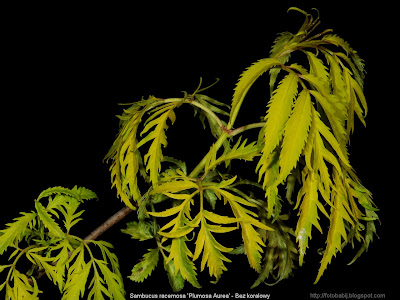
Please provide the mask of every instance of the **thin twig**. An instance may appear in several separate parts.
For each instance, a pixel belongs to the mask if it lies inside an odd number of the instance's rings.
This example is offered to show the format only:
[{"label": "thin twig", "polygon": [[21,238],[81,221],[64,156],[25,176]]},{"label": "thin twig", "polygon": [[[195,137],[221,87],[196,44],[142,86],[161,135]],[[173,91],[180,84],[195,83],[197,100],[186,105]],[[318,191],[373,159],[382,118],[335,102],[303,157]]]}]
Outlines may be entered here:
[{"label": "thin twig", "polygon": [[[94,240],[95,240],[102,234],[106,231],[124,218],[133,211],[133,210],[126,206],[125,206],[99,226],[83,239],[83,241],[87,244]],[[44,269],[40,270],[39,270],[35,276],[36,281],[37,280],[44,276],[46,273]],[[32,287],[34,284],[33,279],[30,277],[28,280],[29,283]],[[71,256],[72,252],[68,252],[69,256]]]},{"label": "thin twig", "polygon": [[91,241],[89,240],[96,240],[99,236],[124,218],[133,211],[132,209],[126,206],[125,207],[121,209],[107,220],[99,226],[87,236],[83,240],[87,243]]}]

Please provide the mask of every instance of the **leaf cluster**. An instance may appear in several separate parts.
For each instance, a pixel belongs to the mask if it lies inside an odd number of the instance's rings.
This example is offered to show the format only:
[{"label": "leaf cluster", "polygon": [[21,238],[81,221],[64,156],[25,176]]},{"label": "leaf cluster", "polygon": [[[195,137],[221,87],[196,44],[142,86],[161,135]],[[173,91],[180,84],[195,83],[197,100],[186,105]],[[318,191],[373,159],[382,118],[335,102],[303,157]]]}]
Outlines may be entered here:
[{"label": "leaf cluster", "polygon": [[[111,250],[113,246],[105,241],[87,241],[71,234],[71,228],[80,221],[83,210],[78,210],[83,201],[97,198],[96,194],[83,187],[75,187],[71,189],[60,187],[53,187],[42,192],[35,201],[35,210],[28,213],[21,213],[20,217],[14,219],[11,223],[7,224],[7,228],[0,231],[0,256],[10,249],[14,250],[9,257],[10,264],[0,266],[0,272],[5,270],[6,278],[0,286],[0,290],[5,289],[7,299],[39,299],[40,290],[36,278],[40,278],[44,274],[58,287],[63,300],[78,299],[85,296],[86,286],[88,282],[90,290],[86,299],[124,299],[124,290],[117,257]],[[98,247],[101,253],[101,258],[96,258],[89,244],[90,243]],[[24,261],[32,266],[26,274],[19,270],[19,265],[24,265]],[[88,278],[91,273],[93,277],[89,284]]]},{"label": "leaf cluster", "polygon": [[[124,232],[139,240],[154,240],[155,244],[133,268],[130,279],[138,283],[149,277],[161,259],[173,290],[181,290],[185,281],[198,288],[197,272],[207,269],[210,276],[217,282],[231,261],[230,255],[242,253],[246,256],[250,267],[259,274],[253,288],[271,277],[277,282],[290,276],[296,265],[302,266],[314,226],[323,234],[320,218],[325,216],[329,223],[326,236],[326,246],[315,283],[319,280],[334,255],[349,243],[360,242],[362,246],[355,258],[367,249],[376,230],[374,223],[378,218],[371,194],[361,183],[350,163],[347,147],[357,118],[365,125],[368,106],[363,92],[364,62],[345,40],[334,34],[330,29],[314,34],[321,20],[297,8],[290,8],[305,15],[305,21],[297,33],[284,32],[277,37],[268,58],[260,59],[243,72],[236,86],[230,106],[199,93],[207,89],[198,87],[193,94],[185,93],[183,98],[157,98],[152,96],[134,103],[120,116],[120,131],[105,160],[111,160],[111,178],[119,196],[126,205],[137,211],[137,221],[129,222]],[[216,140],[194,170],[188,172],[185,163],[176,158],[163,156],[163,149],[168,146],[166,132],[176,119],[176,112],[181,105],[190,105]],[[235,128],[235,123],[250,87],[267,71],[270,77],[269,84],[271,92],[262,121]],[[255,161],[259,183],[238,177],[232,169],[233,160]],[[239,231],[243,244],[236,247],[223,245],[219,237]],[[293,51],[305,56],[306,66],[291,61]],[[246,130],[259,130],[258,139],[251,141],[244,137]],[[282,212],[285,210],[298,212],[294,228],[286,224],[294,215]],[[256,189],[258,194],[248,190],[249,186]],[[281,196],[285,188],[287,197]]]},{"label": "leaf cluster", "polygon": [[[136,211],[135,217],[122,231],[140,242],[147,241],[153,243],[133,267],[129,279],[139,283],[147,279],[161,262],[174,292],[182,290],[186,282],[201,289],[198,272],[208,271],[213,283],[218,282],[236,254],[245,255],[249,265],[257,274],[253,287],[273,281],[277,283],[293,274],[294,269],[304,263],[310,240],[316,229],[327,239],[315,283],[319,281],[334,256],[348,244],[360,243],[361,247],[350,264],[367,250],[376,233],[377,209],[370,193],[362,184],[350,162],[348,147],[356,118],[364,125],[368,107],[363,91],[364,62],[348,43],[328,29],[314,34],[321,20],[297,8],[289,8],[305,15],[305,21],[297,33],[284,32],[277,36],[268,57],[255,62],[240,75],[230,106],[203,94],[202,81],[194,92],[178,98],[159,98],[152,96],[127,105],[120,116],[120,128],[116,138],[105,158],[110,163],[111,183],[121,201],[129,208]],[[113,245],[103,241],[84,240],[71,234],[72,227],[80,221],[83,210],[78,209],[82,201],[97,198],[89,189],[53,187],[42,192],[35,201],[35,210],[22,214],[0,232],[0,255],[14,248],[9,258],[12,263],[0,266],[6,277],[0,288],[6,292],[6,299],[37,299],[40,292],[35,276],[45,274],[59,289],[63,299],[124,299],[124,289],[117,257],[111,250]],[[185,163],[178,158],[165,155],[164,151],[168,144],[167,131],[174,126],[181,105],[191,105],[195,115],[215,139],[209,150],[192,171],[188,171]],[[268,73],[270,94],[262,120],[235,128],[235,123],[250,88],[264,73]],[[239,177],[245,173],[236,169],[233,161],[253,162],[255,179]],[[17,268],[17,263],[23,258],[33,267],[25,274]],[[292,62],[295,52],[304,57],[305,65]],[[245,136],[248,130],[256,130],[259,137],[252,140]],[[241,242],[232,245],[230,236],[239,236]]]}]

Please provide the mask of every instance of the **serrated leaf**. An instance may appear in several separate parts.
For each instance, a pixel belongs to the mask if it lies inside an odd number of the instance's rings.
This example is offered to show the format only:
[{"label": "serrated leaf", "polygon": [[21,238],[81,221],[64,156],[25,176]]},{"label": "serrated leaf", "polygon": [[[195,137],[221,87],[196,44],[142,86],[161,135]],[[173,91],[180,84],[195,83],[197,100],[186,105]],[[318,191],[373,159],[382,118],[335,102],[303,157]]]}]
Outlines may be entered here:
[{"label": "serrated leaf", "polygon": [[[259,173],[259,177],[265,173],[267,160],[271,153],[276,147],[281,140],[286,123],[289,118],[291,112],[293,101],[297,93],[298,79],[296,73],[291,72],[284,77],[275,91],[272,96],[268,106],[269,106],[267,114],[265,118],[266,122],[263,131],[264,135],[263,140],[264,146],[262,150],[262,155],[256,169]],[[263,186],[266,186],[265,179]]]},{"label": "serrated leaf", "polygon": [[264,175],[263,189],[265,190],[265,196],[267,199],[268,218],[272,218],[271,217],[275,210],[275,206],[277,203],[278,198],[277,195],[277,187],[276,183],[279,175],[279,158],[278,151],[274,150],[265,160],[259,171],[259,182]]},{"label": "serrated leaf", "polygon": [[251,288],[255,288],[271,276],[276,280],[273,284],[267,283],[269,286],[277,284],[280,281],[289,277],[295,267],[294,262],[297,258],[297,252],[295,244],[291,239],[289,235],[294,235],[292,229],[286,226],[278,220],[278,221],[270,225],[274,228],[274,231],[267,231],[264,239],[268,242],[265,252],[263,266],[259,276]]},{"label": "serrated leaf", "polygon": [[301,76],[314,86],[317,90],[310,90],[310,92],[322,107],[328,119],[333,132],[335,137],[342,148],[342,152],[346,152],[346,137],[345,122],[347,119],[347,110],[345,101],[337,96],[330,93],[330,90],[328,85],[312,74],[306,74]]},{"label": "serrated leaf", "polygon": [[314,54],[308,51],[304,52],[306,53],[309,63],[310,67],[310,73],[321,79],[323,81],[327,83],[328,83],[329,79],[329,74],[326,67],[321,59],[320,59]]},{"label": "serrated leaf", "polygon": [[105,286],[104,281],[100,275],[95,264],[93,266],[94,273],[93,277],[89,286],[91,289],[88,295],[88,300],[105,300],[103,294],[112,299],[112,296]]},{"label": "serrated leaf", "polygon": [[61,229],[59,225],[54,221],[50,215],[42,205],[39,201],[35,201],[35,207],[38,214],[39,219],[42,221],[44,226],[53,234],[57,237],[60,238],[65,238],[65,234]]},{"label": "serrated leaf", "polygon": [[174,292],[178,292],[183,289],[185,282],[185,281],[180,272],[176,273],[175,270],[175,266],[173,261],[165,262],[167,261],[167,257],[165,256],[163,252],[161,252],[163,256],[164,260],[164,268],[167,273],[169,281],[171,287]]},{"label": "serrated leaf", "polygon": [[162,147],[167,147],[167,138],[165,132],[168,128],[167,122],[168,118],[172,124],[174,123],[176,118],[174,110],[178,105],[178,103],[168,103],[157,108],[156,112],[153,112],[153,115],[147,120],[144,128],[140,135],[144,135],[145,133],[150,132],[143,139],[138,142],[137,147],[138,149],[145,144],[150,141],[152,141],[148,151],[144,158],[144,162],[146,165],[146,169],[150,174],[150,180],[154,186],[158,181],[158,177],[161,170],[161,162],[163,158],[162,151]]},{"label": "serrated leaf", "polygon": [[86,283],[91,269],[92,263],[86,263],[84,257],[84,247],[82,243],[72,254],[70,260],[75,258],[75,262],[71,265],[68,271],[68,275],[64,289],[64,293],[62,299],[63,300],[78,300],[85,295]]},{"label": "serrated leaf", "polygon": [[[279,61],[283,64],[287,63],[290,57],[290,52],[284,55],[281,55],[285,49],[284,46],[292,39],[294,35],[292,33],[288,32],[283,32],[279,34],[278,35],[276,39],[275,39],[270,51],[270,57],[273,58],[277,58],[279,55]],[[269,71],[270,76],[270,80],[269,84],[270,88],[270,94],[272,95],[273,92],[276,79],[281,70],[280,68],[275,68]]]},{"label": "serrated leaf", "polygon": [[355,77],[357,81],[360,85],[361,86],[363,85],[364,73],[364,62],[358,55],[357,51],[356,51],[350,47],[349,43],[344,40],[340,37],[335,34],[331,34],[329,35],[324,35],[322,39],[322,41],[331,43],[331,44],[342,47],[351,58],[354,64],[353,63],[352,69],[354,73]]},{"label": "serrated leaf", "polygon": [[32,227],[32,223],[35,221],[36,214],[32,212],[33,213],[22,213],[21,212],[22,216],[14,219],[15,222],[7,224],[8,228],[1,230],[2,235],[0,235],[0,256],[6,251],[9,246],[14,245],[16,246],[21,241],[29,227]]},{"label": "serrated leaf", "polygon": [[153,195],[161,193],[176,193],[190,189],[198,189],[198,185],[192,181],[189,180],[184,178],[179,178],[179,180],[175,180],[168,182],[164,182],[154,187],[150,194]]},{"label": "serrated leaf", "polygon": [[[364,116],[365,118],[368,112],[368,107],[366,99],[361,86],[351,77],[350,76],[350,81],[352,89],[354,90],[364,110]],[[360,118],[361,122],[363,119]],[[358,102],[357,103],[358,105]]]},{"label": "serrated leaf", "polygon": [[117,192],[117,196],[129,207],[134,210],[136,209],[131,202],[130,200],[137,201],[141,198],[139,189],[137,185],[137,174],[140,170],[140,174],[145,174],[146,176],[141,156],[137,148],[137,135],[138,127],[142,120],[143,115],[148,111],[161,104],[158,98],[151,96],[147,99],[133,103],[128,109],[124,109],[124,114],[120,118],[120,130],[116,139],[104,159],[107,161],[111,159],[112,163],[110,167],[112,187],[116,186]]},{"label": "serrated leaf", "polygon": [[[211,132],[214,137],[218,139],[222,132],[220,123],[216,121],[216,119],[208,113],[201,109],[193,105],[195,112],[199,112],[199,116],[205,130],[206,127],[205,120],[206,118]],[[214,105],[225,106],[230,108],[230,106],[220,102],[205,95],[195,94],[195,99],[201,104],[208,109],[217,114],[221,114],[229,117],[229,113],[220,108],[219,108]],[[226,123],[221,120],[224,126]]]},{"label": "serrated leaf", "polygon": [[170,253],[166,262],[167,264],[171,261],[173,261],[174,265],[175,276],[177,276],[179,272],[183,278],[192,284],[195,288],[201,288],[201,286],[198,282],[196,276],[197,275],[195,266],[191,259],[193,255],[186,245],[186,237],[182,237],[173,239],[171,244]]},{"label": "serrated leaf", "polygon": [[208,202],[211,206],[214,211],[216,203],[216,202],[218,198],[217,197],[214,192],[214,191],[207,189],[203,191],[204,193],[204,197]]},{"label": "serrated leaf", "polygon": [[[129,134],[124,136],[120,146],[116,164],[119,169],[115,171],[115,185],[119,184],[119,188],[123,193],[120,194],[121,200],[131,205],[129,200],[127,198],[130,193],[134,201],[138,201],[140,198],[140,193],[137,181],[137,176],[140,166],[140,155],[137,150],[137,132],[139,124],[141,121],[142,113],[137,113],[132,116],[132,120],[127,124],[128,128],[126,129]],[[129,194],[125,191],[128,190]]]},{"label": "serrated leaf", "polygon": [[364,241],[361,247],[350,263],[347,264],[350,265],[354,263],[361,255],[364,251],[368,251],[369,246],[370,244],[373,240],[373,236],[376,235],[376,227],[374,221],[379,219],[377,214],[375,212],[368,210],[366,210],[366,215],[368,219],[366,225]]},{"label": "serrated leaf", "polygon": [[145,223],[143,224],[136,222],[131,222],[127,223],[127,228],[121,230],[122,232],[130,235],[133,239],[137,239],[140,241],[148,240],[153,238],[153,236],[150,231],[149,228],[149,224]]},{"label": "serrated leaf", "polygon": [[229,165],[231,160],[237,159],[241,159],[247,161],[252,161],[254,157],[261,155],[261,147],[255,142],[250,143],[246,145],[247,139],[244,140],[242,144],[241,140],[241,136],[236,144],[230,149],[226,149],[222,155],[218,158],[212,159],[206,166],[206,172],[215,169],[215,167],[224,162],[226,167]]},{"label": "serrated leaf", "polygon": [[73,191],[77,194],[80,200],[87,200],[96,199],[98,198],[96,194],[92,191],[84,187],[80,187],[74,186],[75,187],[71,190]]},{"label": "serrated leaf", "polygon": [[346,98],[345,102],[347,101],[346,96],[346,91],[343,73],[339,65],[338,59],[335,55],[331,55],[326,52],[324,52],[330,66],[330,76],[333,94],[338,97],[343,102],[342,98]]},{"label": "serrated leaf", "polygon": [[166,232],[160,231],[157,233],[164,237],[171,238],[178,238],[186,235],[193,231],[194,228],[195,227],[186,225],[186,226],[181,227],[177,227],[170,231],[171,232]]},{"label": "serrated leaf", "polygon": [[255,81],[265,72],[269,70],[274,67],[281,65],[280,61],[274,58],[266,58],[258,61],[252,65],[248,68],[242,73],[238,82],[236,86],[232,101],[230,118],[231,122],[236,118],[238,112],[236,108],[240,107],[248,91]]},{"label": "serrated leaf", "polygon": [[199,192],[197,191],[196,191],[190,195],[184,193],[185,199],[181,204],[161,212],[147,212],[151,215],[157,217],[168,217],[176,214],[179,213],[179,215],[184,214],[188,212],[190,202],[194,195],[195,195]]},{"label": "serrated leaf", "polygon": [[215,223],[218,224],[226,224],[237,223],[239,220],[236,218],[228,217],[219,215],[209,211],[205,210],[203,210],[202,213],[204,217],[210,221]]},{"label": "serrated leaf", "polygon": [[100,260],[96,260],[96,264],[100,269],[103,275],[104,280],[107,285],[107,289],[112,296],[112,299],[119,300],[124,300],[125,298],[125,293],[122,278],[110,270],[105,262]]},{"label": "serrated leaf", "polygon": [[158,248],[154,248],[156,249],[148,249],[149,252],[145,253],[141,261],[133,267],[132,272],[132,273],[128,278],[136,282],[142,282],[149,276],[150,276],[153,271],[157,265],[158,264],[159,256],[159,252]]},{"label": "serrated leaf", "polygon": [[60,251],[54,258],[55,263],[56,261],[55,267],[58,289],[59,287],[60,292],[62,292],[65,285],[65,271],[68,267],[68,262],[70,254],[70,253],[74,252],[72,247],[67,239],[63,239],[59,244],[52,248],[52,251],[56,251],[56,250],[60,249]]},{"label": "serrated leaf", "polygon": [[[299,265],[302,266],[306,250],[308,247],[308,242],[311,237],[311,233],[313,225],[322,233],[322,229],[319,223],[318,209],[322,211],[326,216],[327,214],[324,208],[318,199],[318,182],[313,178],[312,174],[308,174],[306,169],[302,171],[307,174],[303,175],[303,185],[299,192],[295,209],[300,206],[299,211],[299,218],[297,224],[295,233],[296,235],[296,240],[299,246]],[[304,179],[305,175],[307,177]]]},{"label": "serrated leaf", "polygon": [[217,190],[225,199],[229,203],[232,210],[235,216],[239,221],[240,226],[242,230],[242,238],[244,242],[245,250],[250,266],[254,269],[259,272],[261,268],[260,264],[261,260],[261,256],[262,250],[261,246],[265,246],[258,232],[254,228],[253,226],[266,230],[273,230],[253,217],[257,217],[257,215],[242,206],[241,204],[245,204],[247,202],[245,200],[226,191],[222,189]]},{"label": "serrated leaf", "polygon": [[93,243],[99,247],[101,251],[103,259],[106,263],[107,259],[111,264],[112,270],[117,276],[121,277],[121,274],[119,268],[119,264],[118,259],[115,253],[114,253],[109,250],[114,248],[112,244],[104,241],[92,241],[92,243]]},{"label": "serrated leaf", "polygon": [[[345,207],[345,203],[346,199],[345,195],[333,191],[333,207],[331,207],[330,224],[327,239],[327,243],[318,273],[317,277],[314,283],[318,282],[328,265],[331,261],[332,257],[335,256],[337,251],[342,251],[342,239],[347,243],[347,235],[345,227],[344,221],[352,221]],[[338,174],[335,171],[334,174]]]},{"label": "serrated leaf", "polygon": [[47,258],[31,252],[27,253],[27,257],[31,256],[39,267],[43,268],[48,278],[55,284],[57,284],[58,280],[57,269],[53,264],[56,260],[53,258]]},{"label": "serrated leaf", "polygon": [[311,98],[309,93],[307,90],[303,90],[299,95],[294,106],[293,112],[286,124],[284,131],[284,136],[279,160],[280,170],[279,176],[276,185],[285,180],[297,163],[306,141],[311,121]]},{"label": "serrated leaf", "polygon": [[38,286],[36,281],[33,277],[33,286],[29,283],[27,275],[21,273],[17,270],[13,268],[12,277],[14,284],[12,288],[7,281],[6,286],[6,299],[18,300],[22,299],[39,300],[38,296],[39,292]]},{"label": "serrated leaf", "polygon": [[201,227],[199,232],[197,236],[196,244],[196,248],[194,253],[193,260],[194,262],[200,255],[202,251],[203,253],[201,264],[201,271],[203,271],[207,263],[209,270],[209,275],[215,277],[217,282],[219,280],[223,272],[227,270],[223,262],[231,262],[231,260],[225,257],[222,253],[225,252],[225,253],[229,252],[234,249],[225,247],[218,243],[212,234],[212,227],[206,221],[204,216],[202,216],[201,223]]},{"label": "serrated leaf", "polygon": [[183,161],[176,159],[172,157],[167,156],[163,156],[163,161],[169,162],[175,164],[186,176],[187,174],[187,170],[186,163]]},{"label": "serrated leaf", "polygon": [[351,165],[349,163],[347,158],[343,152],[341,147],[335,136],[331,133],[329,129],[319,118],[315,118],[316,124],[316,128],[321,135],[327,140],[338,156],[345,165],[351,169]]},{"label": "serrated leaf", "polygon": [[52,187],[45,190],[40,193],[37,199],[38,201],[43,198],[48,197],[54,194],[62,194],[71,196],[77,198],[79,197],[77,193],[75,193],[77,192],[70,189],[59,186],[55,186],[57,187]]}]

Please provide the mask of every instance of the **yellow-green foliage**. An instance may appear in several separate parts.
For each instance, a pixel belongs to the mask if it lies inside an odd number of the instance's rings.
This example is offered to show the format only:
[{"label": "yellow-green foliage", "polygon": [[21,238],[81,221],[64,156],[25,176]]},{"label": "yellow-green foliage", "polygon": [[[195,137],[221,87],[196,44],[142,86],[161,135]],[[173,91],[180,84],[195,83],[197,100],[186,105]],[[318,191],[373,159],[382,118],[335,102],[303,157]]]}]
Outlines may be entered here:
[{"label": "yellow-green foliage", "polygon": [[[364,62],[348,43],[328,29],[316,34],[320,19],[296,8],[290,8],[305,15],[305,22],[297,33],[285,32],[277,36],[268,58],[258,60],[242,73],[236,86],[230,106],[200,93],[207,89],[200,86],[191,94],[185,93],[183,98],[158,98],[153,96],[131,104],[120,117],[120,131],[105,159],[111,162],[111,182],[122,202],[135,211],[136,220],[129,222],[123,232],[140,241],[153,240],[154,244],[133,267],[130,279],[138,283],[146,280],[161,261],[174,291],[182,290],[186,281],[196,288],[202,287],[196,275],[206,269],[216,283],[234,260],[234,255],[244,254],[250,267],[256,272],[254,287],[266,281],[278,282],[292,275],[294,269],[304,263],[309,242],[316,229],[326,238],[325,248],[315,282],[319,281],[332,259],[346,244],[358,241],[362,246],[351,263],[367,249],[376,231],[375,222],[378,218],[371,194],[361,183],[350,163],[347,147],[357,117],[364,126],[368,107],[363,91]],[[89,285],[88,299],[123,299],[124,293],[116,256],[110,252],[111,245],[104,242],[90,242],[101,249],[102,259],[95,258],[88,243],[70,234],[70,230],[80,219],[81,212],[76,211],[81,200],[96,197],[93,193],[85,189],[54,188],[43,192],[35,202],[35,211],[24,214],[0,232],[0,255],[10,248],[16,249],[11,255],[17,261],[24,255],[37,267],[44,270],[49,278],[59,287],[64,299],[78,299],[85,295],[86,285]],[[195,168],[189,174],[185,162],[163,154],[168,145],[167,138],[168,129],[179,117],[178,110],[181,105],[190,105],[216,140]],[[234,125],[249,90],[263,73],[269,74],[270,99],[265,99],[266,110],[260,121],[259,116],[255,116],[254,122],[235,129]],[[30,285],[27,275],[19,273],[14,264],[0,266],[0,272],[8,270],[7,278],[0,288],[6,288],[7,299],[20,299],[24,294],[36,300],[39,292],[35,278]],[[235,169],[234,160],[253,161],[255,183]],[[228,245],[225,237],[237,234],[244,243],[237,245]],[[308,62],[303,66],[291,60],[294,51]],[[252,141],[245,137],[248,130],[258,130],[258,138]],[[29,246],[22,250],[17,246],[24,238]],[[293,229],[288,224],[289,218],[295,219]],[[49,198],[47,206],[40,199]],[[63,226],[59,223],[60,217],[65,219]],[[330,226],[322,228],[327,221]],[[89,274],[94,278],[88,282]]]},{"label": "yellow-green foliage", "polygon": [[[10,265],[0,265],[0,272],[4,271],[7,275],[4,282],[0,286],[0,291],[5,288],[5,299],[15,300],[26,299],[39,299],[40,289],[35,277],[37,271],[44,271],[46,275],[58,288],[60,292],[60,299],[66,300],[79,299],[87,294],[87,299],[105,299],[104,296],[111,299],[125,299],[123,281],[120,273],[118,260],[115,254],[110,251],[114,247],[109,243],[102,241],[90,241],[84,240],[70,233],[71,228],[80,221],[83,210],[78,211],[79,205],[85,200],[89,200],[97,197],[95,193],[83,187],[75,187],[71,189],[60,187],[55,187],[43,191],[35,201],[35,211],[28,213],[22,213],[22,217],[17,218],[11,223],[7,224],[7,228],[0,231],[0,255],[10,249],[14,250],[9,257]],[[18,263],[24,259],[31,263],[31,268],[26,275],[18,271]],[[102,257],[96,258],[89,243],[98,247],[101,251]],[[89,281],[89,274],[93,274],[93,278]]]},{"label": "yellow-green foliage", "polygon": [[[363,245],[356,258],[367,248],[375,231],[376,210],[368,190],[362,186],[349,161],[347,145],[354,130],[355,115],[364,125],[368,107],[363,93],[364,63],[350,45],[330,30],[314,33],[320,21],[309,14],[296,8],[291,8],[305,15],[305,22],[296,34],[286,32],[279,35],[272,48],[270,57],[260,59],[242,73],[236,86],[231,105],[226,112],[227,105],[199,93],[200,87],[191,95],[185,93],[185,97],[163,99],[154,97],[135,103],[120,116],[122,122],[120,134],[106,158],[112,160],[111,172],[118,194],[127,205],[138,210],[139,222],[130,223],[125,231],[137,239],[147,236],[151,227],[157,247],[144,255],[143,260],[133,268],[131,279],[139,282],[148,277],[157,263],[160,252],[164,260],[164,267],[170,266],[169,279],[174,290],[180,290],[185,280],[198,288],[197,273],[208,267],[208,273],[218,281],[232,260],[232,254],[245,253],[250,267],[260,274],[254,285],[256,286],[271,276],[278,281],[289,276],[297,263],[302,266],[314,227],[326,236],[326,247],[317,276],[318,281],[333,257],[348,243],[353,243],[354,238]],[[177,107],[185,104],[191,105],[205,126],[209,126],[216,141],[194,170],[188,174],[184,162],[162,155],[163,148],[167,146],[166,130],[175,120]],[[234,124],[249,90],[256,80],[264,73],[270,73],[271,98],[266,101],[266,112],[262,122],[234,128]],[[238,178],[230,162],[238,159],[248,161],[257,160],[256,169],[260,183]],[[235,250],[218,242],[220,234],[233,234],[239,231],[244,244]],[[288,217],[283,211],[297,211],[297,224],[293,229],[284,224]],[[146,193],[139,194],[137,177],[139,173],[150,187]],[[258,140],[250,141],[242,136],[249,129],[256,129],[260,131]],[[309,64],[300,65],[290,60],[293,52],[303,55]],[[248,183],[263,190],[260,196],[246,193]],[[320,218],[327,218],[331,224],[326,230],[321,227]],[[171,207],[159,211],[157,203],[168,201]],[[219,212],[224,207],[230,207],[231,215],[225,215]],[[280,196],[285,186],[288,203]],[[297,201],[291,202],[293,193],[297,193]],[[142,127],[140,137],[135,133]]]}]

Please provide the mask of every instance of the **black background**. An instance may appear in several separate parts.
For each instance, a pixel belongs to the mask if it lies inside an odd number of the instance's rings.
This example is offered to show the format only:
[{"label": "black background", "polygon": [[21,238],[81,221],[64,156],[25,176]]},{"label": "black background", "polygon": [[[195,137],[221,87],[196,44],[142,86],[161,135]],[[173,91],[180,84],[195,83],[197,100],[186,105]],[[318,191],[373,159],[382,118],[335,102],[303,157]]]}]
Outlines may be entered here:
[{"label": "black background", "polygon": [[[303,21],[303,15],[285,11],[292,5],[309,11],[316,6],[319,10],[322,22],[320,30],[329,28],[349,42],[365,61],[367,73],[365,91],[370,110],[367,120],[367,128],[357,125],[350,147],[351,162],[365,186],[373,192],[382,222],[378,227],[379,240],[375,238],[370,250],[351,266],[346,266],[357,250],[349,246],[331,263],[318,285],[313,285],[321,258],[315,250],[324,246],[316,231],[302,268],[295,269],[295,276],[272,287],[261,285],[253,291],[249,289],[257,276],[249,267],[244,257],[235,257],[217,285],[210,284],[207,270],[200,274],[201,290],[194,289],[187,283],[183,292],[237,292],[272,293],[271,299],[307,299],[312,292],[385,293],[388,300],[394,289],[390,280],[395,261],[395,242],[392,216],[396,185],[394,154],[390,151],[397,130],[396,119],[391,117],[396,99],[390,79],[394,72],[395,46],[394,20],[390,16],[391,7],[369,1],[359,5],[313,3],[308,1],[248,2],[225,5],[189,2],[177,5],[155,2],[137,5],[33,5],[10,8],[2,12],[7,16],[1,39],[3,86],[1,129],[2,151],[2,192],[0,214],[1,227],[21,212],[33,209],[33,201],[42,190],[52,186],[84,186],[98,193],[99,200],[85,204],[85,219],[78,228],[77,235],[84,237],[111,215],[123,206],[110,188],[108,165],[102,162],[118,131],[117,115],[123,109],[116,104],[137,101],[143,96],[180,97],[183,91],[193,92],[202,76],[206,86],[219,77],[221,82],[205,93],[221,101],[230,102],[235,84],[240,73],[254,61],[266,57],[277,33],[285,31],[297,32]],[[181,108],[177,113],[177,123],[170,130],[169,144],[176,157],[187,160],[190,169],[203,157],[213,139],[188,109]],[[137,243],[119,231],[125,227],[125,220],[100,237],[114,244],[124,277],[128,276],[133,266],[151,244]],[[128,300],[130,293],[171,292],[165,273],[160,265],[144,284],[135,284],[126,278],[125,285]],[[244,106],[236,125],[245,124],[247,120],[256,120],[265,112],[267,83],[266,78],[258,87],[260,94],[249,92],[255,101]],[[57,290],[42,278],[38,286],[45,291],[43,298],[57,299]]]}]

